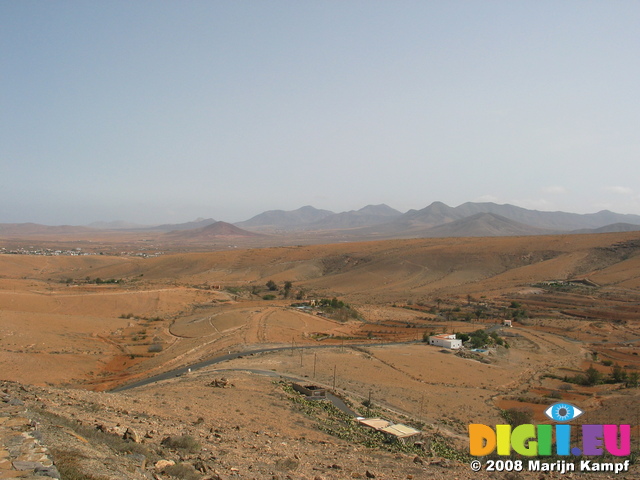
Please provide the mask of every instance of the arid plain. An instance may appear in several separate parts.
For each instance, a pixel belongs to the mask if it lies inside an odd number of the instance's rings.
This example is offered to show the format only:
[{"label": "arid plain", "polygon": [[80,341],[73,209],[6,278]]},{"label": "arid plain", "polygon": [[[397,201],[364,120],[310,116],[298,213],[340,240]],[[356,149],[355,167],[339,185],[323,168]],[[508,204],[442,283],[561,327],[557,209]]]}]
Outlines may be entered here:
[{"label": "arid plain", "polygon": [[[525,410],[536,422],[545,423],[544,409],[560,399],[581,406],[589,423],[633,423],[633,439],[638,438],[639,389],[631,381],[640,369],[640,233],[622,233],[484,238],[413,239],[270,247],[257,240],[225,239],[211,252],[203,245],[154,245],[142,250],[139,239],[127,235],[98,238],[43,238],[41,245],[92,255],[36,255],[38,239],[4,241],[34,254],[0,254],[0,380],[22,383],[24,401],[37,410],[38,402],[62,415],[88,425],[131,426],[149,435],[139,441],[158,454],[162,438],[189,433],[200,440],[203,452],[190,456],[164,451],[176,461],[198,466],[202,478],[373,478],[480,478],[458,456],[445,454],[439,442],[465,453],[468,423],[502,423],[502,410]],[[276,380],[293,378],[331,388],[357,408],[419,428],[424,432],[424,456],[363,446],[322,428],[322,417],[300,408]],[[467,333],[490,327],[506,344],[460,355],[421,342],[425,333]],[[191,373],[115,394],[111,390],[165,372],[193,367]],[[347,305],[347,315],[330,314],[312,306],[304,309],[292,305],[333,298]],[[582,385],[566,380],[583,374],[592,366],[604,381],[617,371],[625,380]],[[172,474],[139,466],[128,478],[170,478]],[[241,354],[227,361],[197,369],[198,362],[231,354]],[[122,478],[100,465],[93,478]],[[210,382],[225,376],[234,387],[214,389]],[[90,464],[97,451],[79,456]],[[513,319],[513,327],[500,327],[505,319]],[[68,449],[89,449],[83,442]],[[287,346],[287,350],[253,351]]]}]

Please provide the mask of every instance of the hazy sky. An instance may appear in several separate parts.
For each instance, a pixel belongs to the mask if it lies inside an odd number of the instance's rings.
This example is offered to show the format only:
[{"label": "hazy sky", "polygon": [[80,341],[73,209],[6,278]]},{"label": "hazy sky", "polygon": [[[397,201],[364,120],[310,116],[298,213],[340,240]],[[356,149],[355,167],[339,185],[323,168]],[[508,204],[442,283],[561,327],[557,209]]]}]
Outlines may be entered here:
[{"label": "hazy sky", "polygon": [[54,1],[0,0],[0,222],[24,222],[82,224],[100,220],[121,220],[148,223],[189,221],[199,216],[237,222],[269,209],[292,210],[307,204],[339,212],[383,202],[399,210],[420,209],[437,200],[455,206],[468,201],[495,201],[529,208],[587,213],[607,209],[622,213],[640,213],[640,1],[487,0],[340,1]]}]

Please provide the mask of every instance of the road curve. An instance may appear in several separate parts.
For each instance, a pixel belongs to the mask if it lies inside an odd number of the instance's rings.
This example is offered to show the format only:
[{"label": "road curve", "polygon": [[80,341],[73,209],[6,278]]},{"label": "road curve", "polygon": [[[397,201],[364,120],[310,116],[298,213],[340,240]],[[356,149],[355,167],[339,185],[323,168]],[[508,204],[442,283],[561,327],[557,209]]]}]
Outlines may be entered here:
[{"label": "road curve", "polygon": [[312,349],[343,348],[341,347],[371,347],[401,345],[418,344],[423,342],[417,341],[409,341],[405,342],[375,343],[339,344],[326,345],[288,346],[265,348],[232,353],[216,357],[200,362],[168,371],[151,377],[118,387],[109,391],[112,393],[122,392],[179,376],[189,372],[201,369],[216,364],[246,356],[256,354],[272,352],[303,349],[307,350]]}]

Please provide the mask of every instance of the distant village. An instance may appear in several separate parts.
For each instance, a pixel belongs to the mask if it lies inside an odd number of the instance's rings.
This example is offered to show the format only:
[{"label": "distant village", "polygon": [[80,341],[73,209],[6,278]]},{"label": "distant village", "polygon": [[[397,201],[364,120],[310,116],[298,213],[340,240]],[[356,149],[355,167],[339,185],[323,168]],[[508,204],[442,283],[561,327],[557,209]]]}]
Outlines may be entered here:
[{"label": "distant village", "polygon": [[[77,256],[100,255],[104,255],[104,252],[92,252],[84,251],[80,248],[60,250],[46,248],[30,247],[28,248],[20,247],[13,249],[8,249],[4,247],[0,247],[0,254],[30,255],[47,256]],[[163,254],[165,252],[156,252],[152,253],[144,252],[120,252],[118,253],[110,253],[111,256],[129,256],[147,258],[157,257]]]}]

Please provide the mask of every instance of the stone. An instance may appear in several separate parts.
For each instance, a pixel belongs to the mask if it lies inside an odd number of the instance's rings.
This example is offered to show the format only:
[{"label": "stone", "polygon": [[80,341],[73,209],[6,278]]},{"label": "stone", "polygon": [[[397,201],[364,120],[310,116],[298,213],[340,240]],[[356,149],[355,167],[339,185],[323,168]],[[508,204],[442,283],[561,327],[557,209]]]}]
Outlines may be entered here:
[{"label": "stone", "polygon": [[156,462],[154,466],[156,470],[161,471],[170,466],[175,465],[175,462],[172,460],[161,459]]},{"label": "stone", "polygon": [[61,479],[61,476],[59,472],[55,466],[49,466],[47,467],[37,467],[34,471],[35,474],[45,477],[48,477],[57,479]]},{"label": "stone", "polygon": [[28,461],[21,461],[17,460],[13,462],[13,467],[17,470],[35,470],[35,469],[40,467],[44,467],[40,462]]},{"label": "stone", "polygon": [[141,441],[141,437],[139,433],[134,429],[130,427],[128,427],[125,432],[123,436],[124,439],[127,440],[133,441],[135,443],[140,443]]}]

